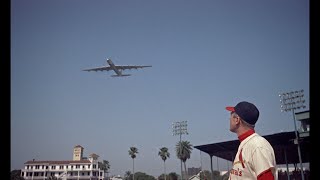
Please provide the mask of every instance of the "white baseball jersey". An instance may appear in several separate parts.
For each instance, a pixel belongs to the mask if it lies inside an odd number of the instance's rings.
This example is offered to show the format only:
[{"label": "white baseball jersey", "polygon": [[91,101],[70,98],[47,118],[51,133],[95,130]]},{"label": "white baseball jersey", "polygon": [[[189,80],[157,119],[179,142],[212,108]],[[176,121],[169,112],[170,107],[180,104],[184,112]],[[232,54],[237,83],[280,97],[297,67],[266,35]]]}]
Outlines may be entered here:
[{"label": "white baseball jersey", "polygon": [[258,175],[270,169],[271,169],[274,176],[275,180],[277,180],[277,176],[276,163],[274,151],[272,147],[268,141],[253,131],[253,134],[250,135],[243,140],[241,142],[238,148],[238,151],[234,160],[233,168],[230,172],[229,176],[229,180],[256,180]]}]

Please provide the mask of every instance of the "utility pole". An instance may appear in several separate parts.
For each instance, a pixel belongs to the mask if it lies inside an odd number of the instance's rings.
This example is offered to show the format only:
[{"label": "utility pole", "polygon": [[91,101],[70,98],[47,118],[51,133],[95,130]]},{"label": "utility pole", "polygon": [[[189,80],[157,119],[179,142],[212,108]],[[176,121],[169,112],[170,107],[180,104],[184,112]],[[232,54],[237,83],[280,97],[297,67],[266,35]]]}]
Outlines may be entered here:
[{"label": "utility pole", "polygon": [[[187,129],[187,121],[179,121],[181,122],[176,122],[172,123],[173,132],[173,136],[179,135],[180,138],[179,141],[180,148],[178,149],[180,150],[179,154],[181,154],[181,138],[182,134],[186,134],[186,135],[188,134]],[[182,165],[182,161],[180,158],[181,172],[181,180],[183,180]]]},{"label": "utility pole", "polygon": [[304,96],[303,92],[305,91],[303,90],[299,90],[301,91],[293,91],[285,93],[279,94],[281,106],[281,112],[293,111],[293,117],[295,132],[296,139],[294,140],[294,144],[297,144],[299,160],[300,164],[300,171],[302,180],[304,180],[303,166],[302,163],[300,147],[298,131],[297,131],[295,115],[295,109],[302,109],[307,107],[304,105],[305,101],[303,98]]}]

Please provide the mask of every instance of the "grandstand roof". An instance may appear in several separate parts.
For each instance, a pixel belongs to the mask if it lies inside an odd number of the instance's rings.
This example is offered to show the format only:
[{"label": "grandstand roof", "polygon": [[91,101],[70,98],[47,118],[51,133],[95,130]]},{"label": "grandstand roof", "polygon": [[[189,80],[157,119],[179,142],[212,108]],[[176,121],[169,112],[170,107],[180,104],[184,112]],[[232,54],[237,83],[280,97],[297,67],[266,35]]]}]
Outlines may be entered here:
[{"label": "grandstand roof", "polygon": [[[297,146],[294,142],[295,136],[295,131],[285,132],[262,136],[267,139],[274,149],[277,164],[284,164],[289,163],[287,164],[299,163],[299,159]],[[211,156],[215,156],[232,162],[237,152],[238,147],[241,141],[237,140],[234,140],[232,141],[228,141],[209,144],[195,146],[193,147],[199,150],[208,154]],[[310,162],[310,158],[309,154],[310,150],[310,138],[311,137],[307,136],[300,139],[300,146],[302,161],[303,163]]]}]

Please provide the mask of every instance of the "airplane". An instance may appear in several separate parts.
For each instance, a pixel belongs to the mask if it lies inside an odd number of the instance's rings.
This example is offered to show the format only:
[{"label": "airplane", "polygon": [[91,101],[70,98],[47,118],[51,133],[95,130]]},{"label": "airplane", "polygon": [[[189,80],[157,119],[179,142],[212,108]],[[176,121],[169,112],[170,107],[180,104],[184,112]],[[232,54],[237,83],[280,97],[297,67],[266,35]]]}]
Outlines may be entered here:
[{"label": "airplane", "polygon": [[115,75],[111,75],[111,77],[118,77],[129,76],[132,74],[123,74],[122,71],[128,69],[135,69],[149,67],[153,67],[149,65],[145,66],[129,65],[116,65],[110,60],[112,59],[107,59],[107,62],[109,66],[96,67],[96,68],[85,69],[82,71],[104,71],[104,70],[108,71],[112,70],[117,74]]}]

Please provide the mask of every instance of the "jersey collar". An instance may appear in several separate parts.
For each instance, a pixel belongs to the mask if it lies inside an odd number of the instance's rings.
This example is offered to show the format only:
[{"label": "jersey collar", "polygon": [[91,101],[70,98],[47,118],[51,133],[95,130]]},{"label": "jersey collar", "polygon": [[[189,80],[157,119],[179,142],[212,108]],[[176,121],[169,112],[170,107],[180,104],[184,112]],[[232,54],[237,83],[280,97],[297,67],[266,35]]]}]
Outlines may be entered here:
[{"label": "jersey collar", "polygon": [[249,136],[253,134],[254,133],[255,133],[254,129],[251,129],[247,131],[239,136],[238,137],[238,138],[240,141],[241,142]]}]

